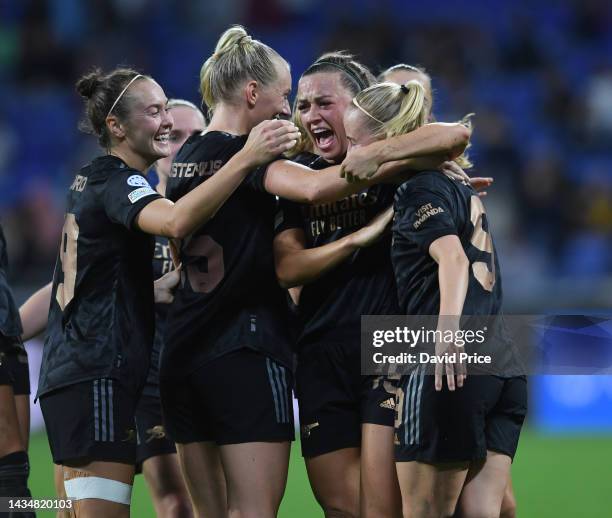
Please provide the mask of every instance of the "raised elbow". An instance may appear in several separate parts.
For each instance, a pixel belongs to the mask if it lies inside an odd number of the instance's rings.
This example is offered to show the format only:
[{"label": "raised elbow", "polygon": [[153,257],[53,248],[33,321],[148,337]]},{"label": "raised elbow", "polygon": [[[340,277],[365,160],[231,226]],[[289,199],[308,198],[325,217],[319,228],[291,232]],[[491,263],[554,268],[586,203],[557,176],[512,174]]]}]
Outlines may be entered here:
[{"label": "raised elbow", "polygon": [[300,283],[288,272],[278,268],[277,267],[276,276],[279,284],[281,288],[285,289],[289,289],[300,285]]},{"label": "raised elbow", "polygon": [[461,143],[466,146],[469,142],[472,134],[472,130],[471,126],[467,126],[463,124],[459,124],[458,131],[458,139],[459,137]]},{"label": "raised elbow", "polygon": [[278,261],[276,265],[276,274],[277,280],[279,284],[283,289],[287,289],[295,287],[301,285],[295,271],[288,265],[282,261]]},{"label": "raised elbow", "polygon": [[313,205],[321,203],[320,194],[319,190],[315,188],[309,188],[304,192],[304,198],[302,202],[306,204]]},{"label": "raised elbow", "polygon": [[277,276],[277,279],[279,284],[282,289],[289,289],[296,286],[286,279],[282,278],[284,277]]},{"label": "raised elbow", "polygon": [[469,144],[472,132],[472,129],[462,124],[457,124],[453,130],[453,134],[451,142],[450,149],[453,158],[454,158],[462,154],[465,150]]},{"label": "raised elbow", "polygon": [[191,230],[187,224],[178,218],[174,218],[166,223],[165,227],[165,231],[164,235],[169,238],[176,239],[183,239],[189,234]]},{"label": "raised elbow", "polygon": [[305,187],[304,194],[304,198],[303,203],[314,205],[319,204],[324,202],[323,195],[319,181],[316,177],[316,175],[311,175],[312,177]]},{"label": "raised elbow", "polygon": [[458,130],[458,136],[461,142],[464,146],[467,146],[469,142],[472,135],[472,131],[473,131],[471,126],[467,126],[463,124],[460,124]]}]

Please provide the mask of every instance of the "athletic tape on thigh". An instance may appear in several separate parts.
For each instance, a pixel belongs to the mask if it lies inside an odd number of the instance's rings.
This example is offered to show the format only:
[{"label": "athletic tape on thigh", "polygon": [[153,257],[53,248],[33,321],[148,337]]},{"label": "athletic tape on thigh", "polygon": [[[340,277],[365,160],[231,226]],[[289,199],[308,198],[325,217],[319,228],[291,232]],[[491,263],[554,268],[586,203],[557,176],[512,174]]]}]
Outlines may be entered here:
[{"label": "athletic tape on thigh", "polygon": [[67,497],[79,500],[93,498],[105,500],[127,505],[130,505],[131,499],[132,486],[128,484],[114,480],[100,477],[79,477],[64,481],[64,484]]}]

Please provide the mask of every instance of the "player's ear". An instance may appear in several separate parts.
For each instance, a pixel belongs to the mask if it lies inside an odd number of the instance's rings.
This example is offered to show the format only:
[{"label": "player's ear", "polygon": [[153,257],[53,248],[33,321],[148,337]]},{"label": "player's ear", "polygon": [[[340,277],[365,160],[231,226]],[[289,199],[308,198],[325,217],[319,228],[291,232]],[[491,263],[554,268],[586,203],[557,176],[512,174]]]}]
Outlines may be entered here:
[{"label": "player's ear", "polygon": [[119,121],[116,116],[112,115],[107,117],[106,122],[107,127],[110,134],[111,135],[118,139],[121,139],[125,137],[125,130],[123,126]]},{"label": "player's ear", "polygon": [[250,108],[254,108],[259,94],[259,86],[257,81],[251,80],[246,84],[244,92],[245,94],[245,98],[249,107]]}]

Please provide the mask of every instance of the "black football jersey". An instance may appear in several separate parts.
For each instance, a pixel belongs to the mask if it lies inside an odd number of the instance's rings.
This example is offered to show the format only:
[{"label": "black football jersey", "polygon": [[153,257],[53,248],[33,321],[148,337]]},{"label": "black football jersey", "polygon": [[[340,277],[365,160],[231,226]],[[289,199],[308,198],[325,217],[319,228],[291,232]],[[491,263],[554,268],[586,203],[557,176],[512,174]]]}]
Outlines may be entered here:
[{"label": "black football jersey", "polygon": [[38,395],[42,395],[56,388],[96,378],[109,377],[120,379],[136,390],[142,388],[148,368],[154,328],[154,303],[152,267],[153,237],[138,230],[134,224],[137,214],[148,204],[160,197],[139,171],[132,169],[116,156],[104,156],[96,159],[77,174],[69,191],[58,259],[55,267],[47,334],[44,345]]},{"label": "black football jersey", "polygon": [[[275,207],[275,198],[266,192],[264,186],[265,166],[251,172],[210,221],[199,228],[181,243],[182,278],[168,313],[161,369],[162,376],[174,376],[186,373],[217,357],[245,347],[261,351],[291,368],[292,362],[285,296],[278,284],[275,274],[272,248]],[[204,182],[225,165],[246,143],[247,136],[238,136],[211,130],[203,135],[193,135],[182,147],[174,161],[166,192],[168,198],[175,201]]]},{"label": "black football jersey", "polygon": [[22,335],[22,328],[18,310],[15,303],[12,292],[7,282],[8,259],[6,241],[2,227],[0,225],[0,333],[6,337],[16,337]]},{"label": "black football jersey", "polygon": [[469,186],[449,178],[437,171],[421,172],[398,188],[394,206],[395,212],[393,227],[392,259],[397,281],[400,306],[405,315],[439,315],[440,296],[437,264],[429,253],[429,247],[437,239],[446,235],[458,235],[470,264],[469,284],[463,311],[463,315],[496,315],[501,311],[502,287],[498,260],[483,203],[475,191]]},{"label": "black football jersey", "polygon": [[[350,342],[360,346],[361,315],[392,315],[398,313],[397,293],[389,251],[391,238],[388,234],[373,246],[357,250],[351,257],[311,283],[304,286],[301,292],[299,306],[303,327],[298,343],[299,348],[318,343],[341,343]],[[307,248],[319,247],[337,240],[359,229],[392,204],[396,186],[383,184],[370,187],[361,192],[335,202],[316,205],[300,204],[283,199],[279,200],[275,226],[275,233],[298,227],[304,231]],[[304,154],[297,157],[296,161],[313,169],[329,167],[328,163],[316,155]]]},{"label": "black football jersey", "polygon": [[[147,377],[146,384],[143,390],[143,394],[159,397],[159,369],[165,329],[165,324],[169,305],[164,303],[157,303],[155,306],[155,332],[151,354],[151,360]],[[156,236],[153,257],[153,275],[154,279],[158,279],[174,269],[170,251],[170,246],[168,238],[160,236]]]}]

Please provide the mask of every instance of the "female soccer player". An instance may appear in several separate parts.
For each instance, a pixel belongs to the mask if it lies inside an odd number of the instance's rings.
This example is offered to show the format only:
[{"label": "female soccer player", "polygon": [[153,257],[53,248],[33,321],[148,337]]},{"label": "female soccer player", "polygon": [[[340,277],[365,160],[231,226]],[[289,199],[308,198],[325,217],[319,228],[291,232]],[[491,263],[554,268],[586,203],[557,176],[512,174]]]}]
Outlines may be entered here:
[{"label": "female soccer player", "polygon": [[[397,397],[398,408],[396,460],[405,516],[451,516],[457,508],[464,516],[498,516],[526,410],[526,381],[521,377],[473,376],[468,382],[459,366],[447,365],[445,377],[437,368],[435,376],[424,375],[420,370],[402,378]],[[497,315],[501,308],[501,282],[498,263],[484,207],[474,190],[437,172],[422,172],[400,186],[396,197],[392,257],[402,311],[409,315],[440,315],[452,319],[456,326],[461,315]],[[348,140],[355,146],[366,145],[372,142],[412,131],[425,123],[427,114],[424,88],[416,80],[402,85],[384,83],[368,88],[356,96],[344,119]],[[442,390],[445,380],[448,390]]]},{"label": "female soccer player", "polygon": [[[162,281],[156,281],[155,286],[156,298],[155,315],[155,335],[147,380],[136,410],[137,442],[136,459],[137,471],[142,471],[149,487],[156,512],[159,516],[191,516],[191,506],[178,463],[174,444],[166,435],[162,421],[159,393],[159,359],[163,341],[163,332],[168,300],[167,288]],[[172,115],[174,123],[169,137],[170,156],[157,160],[155,167],[159,180],[156,189],[161,195],[165,196],[165,189],[173,158],[184,142],[193,134],[203,131],[206,125],[202,112],[191,102],[179,99],[170,99],[167,105]],[[43,332],[46,327],[52,287],[51,283],[31,296],[20,308],[23,325],[23,340],[25,341]],[[169,239],[156,236],[153,263],[154,278],[159,279],[165,275],[167,281],[173,282],[170,273],[174,268],[170,252]],[[60,466],[56,466],[56,486],[60,496],[65,496],[63,488],[63,473]]]},{"label": "female soccer player", "polygon": [[[22,498],[31,496],[28,488],[29,462],[27,451],[29,435],[29,396],[30,390],[27,354],[20,337],[22,330],[19,314],[7,281],[8,260],[4,232],[0,226],[0,497]],[[35,516],[33,512],[12,512],[11,515],[25,518]]]},{"label": "female soccer player", "polygon": [[[402,63],[393,66],[382,72],[378,77],[379,82],[391,82],[400,85],[412,80],[418,81],[425,89],[425,101],[428,109],[427,120],[430,121],[435,120],[432,112],[434,102],[431,77],[423,67],[414,66]],[[516,499],[513,490],[511,477],[503,497],[501,509],[500,518],[514,518],[516,515]],[[480,191],[479,195],[486,195],[486,191]]]},{"label": "female soccer player", "polygon": [[[307,203],[333,201],[354,193],[370,184],[349,185],[339,177],[338,166],[315,175],[307,168],[288,161],[276,161],[266,168],[256,169],[210,221],[181,244],[184,277],[169,314],[161,372],[162,401],[170,434],[175,440],[196,513],[207,511],[214,516],[238,513],[272,517],[276,514],[285,486],[293,419],[291,405],[292,361],[284,295],[275,278],[272,248],[275,201],[271,194]],[[291,82],[288,64],[272,48],[250,37],[242,27],[232,27],[221,36],[214,53],[202,66],[200,86],[204,101],[212,111],[212,120],[205,134],[188,140],[177,156],[168,184],[168,198],[177,200],[197,186],[215,178],[217,170],[241,148],[250,129],[263,119],[291,115],[288,100]],[[407,156],[466,147],[468,133],[460,128],[435,126],[403,142],[403,149]],[[222,467],[215,461],[219,451]]]},{"label": "female soccer player", "polygon": [[[396,185],[376,185],[333,204],[303,205],[281,200],[274,244],[277,276],[284,288],[302,286],[299,306],[304,328],[299,336],[296,388],[299,404],[302,435],[301,444],[313,493],[328,517],[340,512],[344,516],[393,516],[400,499],[393,458],[394,391],[389,381],[361,376],[360,353],[360,320],[362,314],[398,314],[395,284],[389,254],[390,240],[386,237],[370,248],[361,250],[355,238],[376,215],[392,204]],[[297,160],[316,169],[340,163],[346,155],[347,144],[342,117],[353,96],[376,81],[371,73],[350,55],[343,53],[328,53],[316,60],[301,76],[296,97],[294,118],[305,134],[304,140],[314,152],[300,155]]]},{"label": "female soccer player", "polygon": [[206,185],[194,190],[175,204],[163,198],[151,188],[143,174],[157,160],[169,154],[169,138],[173,122],[163,90],[153,79],[128,69],[118,69],[105,76],[98,70],[77,81],[77,91],[85,98],[88,123],[107,153],[79,171],[70,188],[58,262],[55,270],[38,393],[54,461],[62,466],[66,495],[75,499],[76,516],[128,516],[136,449],[134,421],[135,408],[147,375],[151,343],[153,338],[152,234],[181,239],[211,217],[251,169],[291,147],[295,139],[295,129],[285,121],[267,121],[253,130],[245,147]]},{"label": "female soccer player", "polygon": [[[184,517],[191,516],[191,505],[178,462],[174,443],[167,435],[163,424],[159,388],[159,364],[168,305],[159,302],[155,307],[155,333],[149,371],[144,389],[136,410],[137,442],[137,471],[142,471],[152,496],[154,506],[158,516],[169,517]],[[191,102],[179,99],[170,99],[167,105],[174,122],[169,137],[169,155],[158,160],[154,166],[159,179],[156,189],[159,194],[165,197],[166,185],[171,169],[172,161],[180,148],[188,138],[205,130],[206,124],[202,112]],[[154,278],[157,279],[174,269],[168,238],[156,236],[153,263]]]},{"label": "female soccer player", "polygon": [[[353,232],[369,222],[376,213],[391,205],[396,185],[377,185],[334,204],[300,205],[281,200],[276,229],[275,248],[277,274],[284,287],[304,286],[300,305],[305,326],[298,342],[297,390],[302,428],[302,450],[305,457],[310,481],[316,497],[326,513],[341,512],[352,515],[373,516],[393,516],[401,511],[393,455],[394,390],[390,380],[361,376],[360,359],[360,326],[362,314],[396,314],[398,310],[394,278],[389,255],[390,240],[386,239],[370,249],[356,252]],[[372,74],[348,54],[337,52],[323,55],[306,70],[300,79],[295,104],[294,120],[306,138],[296,147],[313,150],[316,154],[304,153],[295,159],[316,169],[343,161],[348,147],[342,117],[353,96],[374,82]],[[434,167],[442,163],[446,156],[428,157],[426,162],[404,161],[404,167]]]}]

